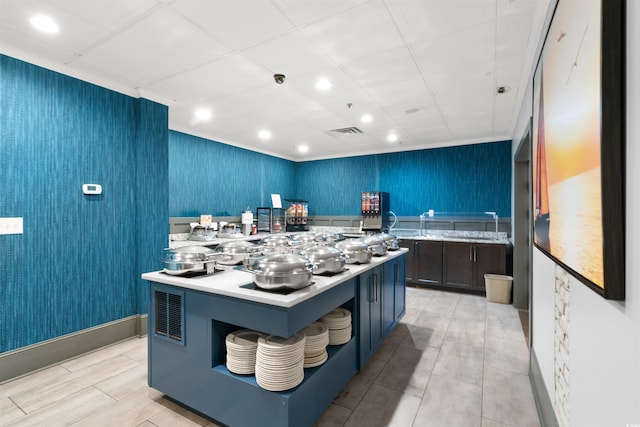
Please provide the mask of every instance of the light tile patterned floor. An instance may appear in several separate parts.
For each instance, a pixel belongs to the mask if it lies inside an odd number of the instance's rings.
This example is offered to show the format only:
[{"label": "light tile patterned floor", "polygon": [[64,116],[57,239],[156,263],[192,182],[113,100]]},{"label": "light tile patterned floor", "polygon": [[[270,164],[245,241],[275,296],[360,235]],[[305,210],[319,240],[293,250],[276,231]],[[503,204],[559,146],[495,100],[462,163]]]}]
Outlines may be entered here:
[{"label": "light tile patterned floor", "polygon": [[[349,426],[381,426],[416,427],[439,426],[517,427],[540,426],[528,377],[528,352],[518,313],[512,306],[488,302],[482,297],[413,288],[407,288],[407,314],[365,368],[355,376],[318,421],[317,427]],[[146,427],[215,426],[214,422],[178,405],[147,386],[147,340],[135,338],[0,385],[0,426],[142,426]]]}]

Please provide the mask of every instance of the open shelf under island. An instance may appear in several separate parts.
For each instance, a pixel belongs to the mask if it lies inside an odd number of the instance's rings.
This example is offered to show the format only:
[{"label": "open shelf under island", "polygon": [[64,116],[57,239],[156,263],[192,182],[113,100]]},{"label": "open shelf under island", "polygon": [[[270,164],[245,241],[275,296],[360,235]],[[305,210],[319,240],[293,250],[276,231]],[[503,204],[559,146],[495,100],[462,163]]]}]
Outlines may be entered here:
[{"label": "open shelf under island", "polygon": [[[347,270],[330,277],[315,275],[310,286],[284,295],[252,289],[252,274],[234,269],[208,276],[189,278],[168,275],[161,272],[145,273],[141,277],[149,282],[149,385],[177,401],[210,417],[218,422],[233,426],[312,426],[355,374],[362,368],[405,313],[405,266],[406,248],[373,258],[370,263],[361,265],[347,264]],[[281,392],[268,391],[258,386],[254,375],[236,375],[226,368],[225,335],[239,329],[246,328],[283,337],[290,337],[338,307],[349,309],[352,320],[352,339],[345,344],[327,347],[329,357],[325,363],[317,367],[304,369],[304,380],[297,387]]]}]

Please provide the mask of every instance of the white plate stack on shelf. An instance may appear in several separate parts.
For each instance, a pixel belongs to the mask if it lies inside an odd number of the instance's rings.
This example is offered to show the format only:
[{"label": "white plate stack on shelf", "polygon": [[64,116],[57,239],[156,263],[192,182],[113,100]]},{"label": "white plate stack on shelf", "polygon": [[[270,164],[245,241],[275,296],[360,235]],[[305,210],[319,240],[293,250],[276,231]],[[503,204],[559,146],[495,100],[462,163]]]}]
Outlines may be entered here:
[{"label": "white plate stack on shelf", "polygon": [[250,329],[242,329],[228,334],[225,339],[226,347],[226,365],[228,370],[237,374],[253,374],[255,369],[256,359],[257,343],[259,338],[267,335]]},{"label": "white plate stack on shelf", "polygon": [[305,338],[304,359],[304,368],[310,368],[322,365],[328,358],[326,347],[329,343],[329,331],[327,325],[321,322],[316,322],[304,329]]},{"label": "white plate stack on shelf", "polygon": [[304,360],[305,336],[303,332],[299,332],[288,338],[283,338],[272,335],[259,338],[257,348],[255,370],[256,382],[262,388],[271,391],[284,391],[295,387],[301,383],[304,378]]},{"label": "white plate stack on shelf", "polygon": [[320,319],[321,322],[327,325],[329,332],[329,345],[341,345],[347,343],[351,338],[352,327],[351,322],[351,312],[344,308],[340,307],[335,309]]}]

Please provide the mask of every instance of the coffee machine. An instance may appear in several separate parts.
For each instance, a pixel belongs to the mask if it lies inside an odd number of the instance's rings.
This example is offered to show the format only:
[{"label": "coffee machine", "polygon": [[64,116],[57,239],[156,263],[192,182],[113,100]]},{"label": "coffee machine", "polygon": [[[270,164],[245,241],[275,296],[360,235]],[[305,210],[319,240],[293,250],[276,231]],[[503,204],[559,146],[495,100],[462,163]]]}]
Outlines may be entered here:
[{"label": "coffee machine", "polygon": [[390,209],[389,198],[389,193],[383,192],[361,192],[362,231],[367,231],[386,232],[389,228],[389,218],[388,213]]}]

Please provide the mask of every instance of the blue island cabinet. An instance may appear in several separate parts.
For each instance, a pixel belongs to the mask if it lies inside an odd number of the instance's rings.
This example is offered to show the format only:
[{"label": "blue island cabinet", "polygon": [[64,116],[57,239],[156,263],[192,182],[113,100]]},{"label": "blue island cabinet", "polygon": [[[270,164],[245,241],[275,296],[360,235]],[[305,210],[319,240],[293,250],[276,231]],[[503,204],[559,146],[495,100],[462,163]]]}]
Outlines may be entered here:
[{"label": "blue island cabinet", "polygon": [[[362,303],[369,270],[382,274],[386,267],[384,263],[336,285],[309,299],[287,308],[153,281],[149,281],[149,361],[148,384],[169,397],[221,423],[234,427],[275,426],[312,426],[361,367],[360,336],[367,331],[363,326],[363,309],[370,313],[370,307]],[[235,375],[226,368],[225,338],[229,333],[244,327],[284,337],[293,335],[337,307],[344,307],[352,312],[352,339],[344,345],[326,347],[330,357],[325,363],[315,368],[305,369],[303,382],[295,388],[282,392],[273,392],[259,388],[253,375]],[[382,310],[384,295],[380,289],[380,340],[392,329],[382,330]],[[386,263],[404,265],[404,254]],[[396,272],[404,290],[404,277]],[[394,288],[394,308],[398,293]],[[393,326],[398,322],[394,311]],[[365,299],[373,299],[370,293]]]}]

